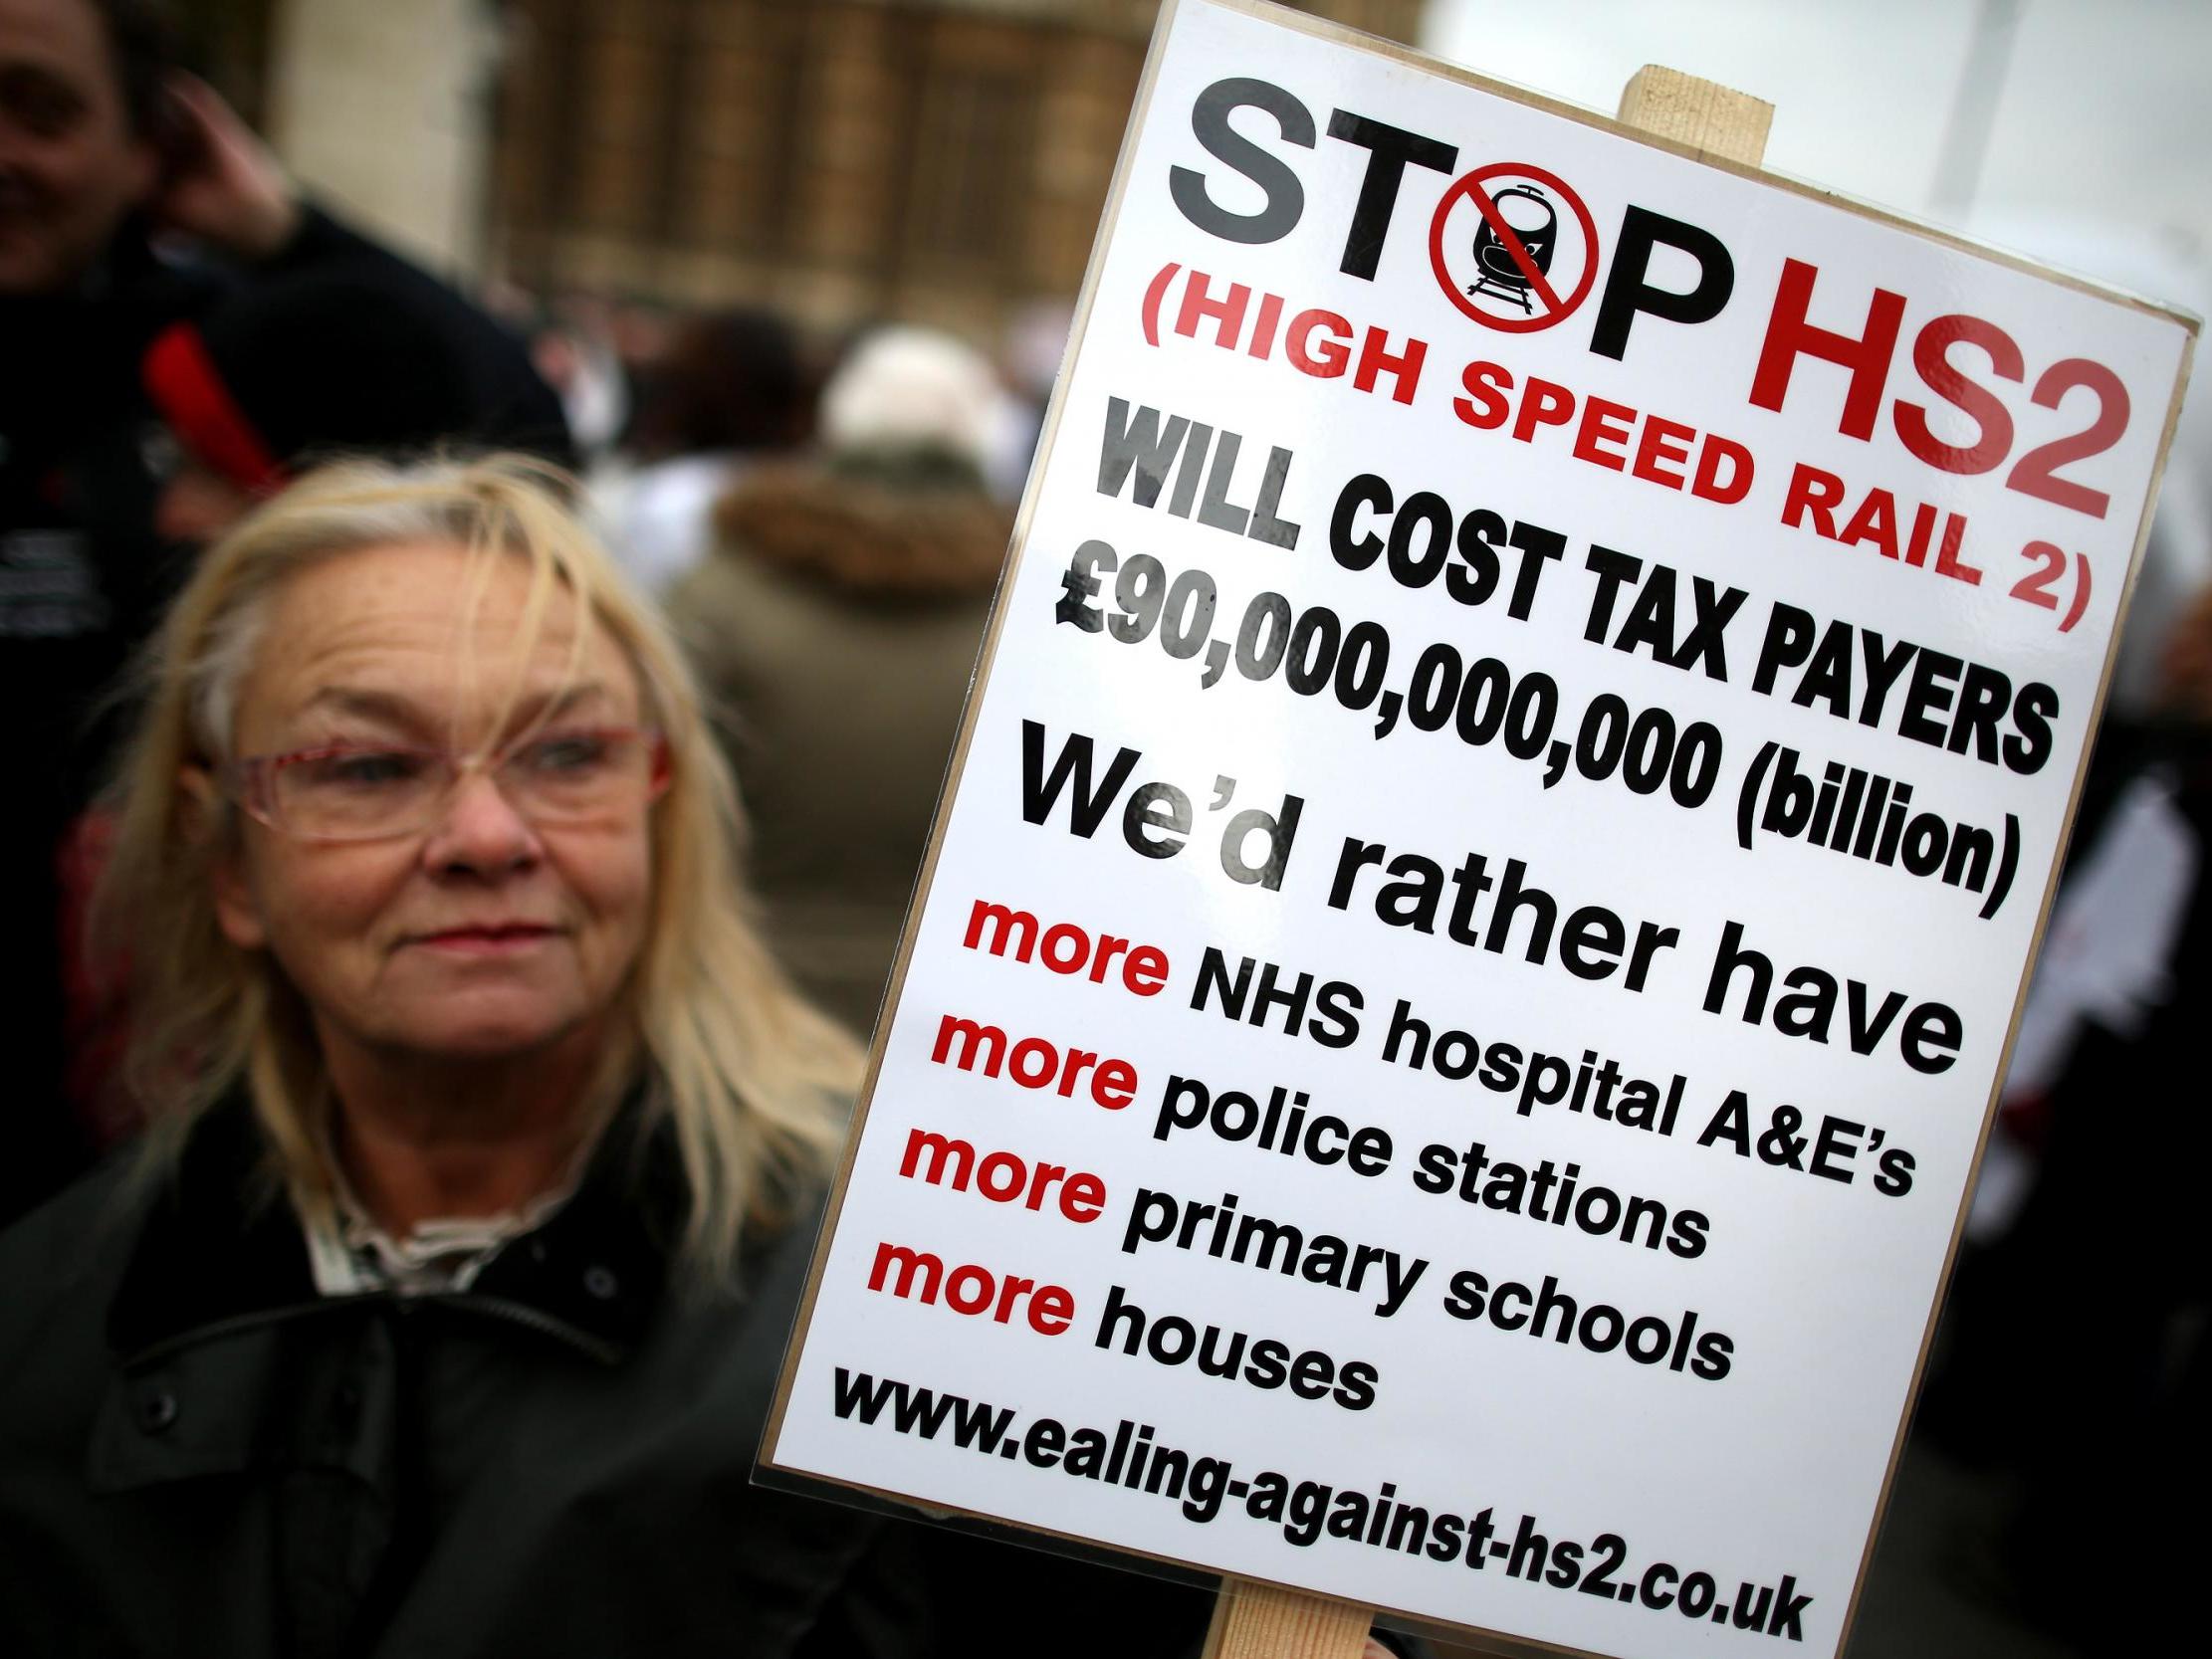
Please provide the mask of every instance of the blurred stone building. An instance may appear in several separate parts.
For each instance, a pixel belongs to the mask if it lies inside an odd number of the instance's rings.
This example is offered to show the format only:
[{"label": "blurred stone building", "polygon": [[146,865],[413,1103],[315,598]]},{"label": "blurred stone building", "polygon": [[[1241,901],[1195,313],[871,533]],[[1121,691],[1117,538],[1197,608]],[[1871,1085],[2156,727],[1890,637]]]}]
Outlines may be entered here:
[{"label": "blurred stone building", "polygon": [[[1158,0],[514,0],[506,7],[489,178],[489,268],[543,295],[578,289],[675,303],[762,302],[823,326],[892,314],[988,334],[1021,303],[1076,294],[1141,71]],[[1322,0],[1304,9],[1395,40],[1415,40],[1423,0]]]},{"label": "blurred stone building", "polygon": [[[990,334],[1024,302],[1076,294],[1142,67],[1159,0],[169,0],[195,62],[227,93],[310,187],[431,266],[466,280],[509,279],[543,296],[581,292],[674,304],[762,302],[823,326],[894,315]],[[1395,41],[1417,41],[1426,0],[1307,0],[1301,9]]]}]

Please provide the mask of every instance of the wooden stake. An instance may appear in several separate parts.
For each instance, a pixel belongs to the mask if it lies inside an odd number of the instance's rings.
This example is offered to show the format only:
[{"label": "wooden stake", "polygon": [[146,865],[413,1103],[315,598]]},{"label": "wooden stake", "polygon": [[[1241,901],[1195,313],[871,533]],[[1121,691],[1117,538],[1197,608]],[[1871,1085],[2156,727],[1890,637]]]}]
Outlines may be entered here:
[{"label": "wooden stake", "polygon": [[1372,1621],[1372,1610],[1358,1604],[1243,1580],[1224,1578],[1201,1659],[1360,1659]]},{"label": "wooden stake", "polygon": [[[1372,1610],[1359,1604],[1224,1576],[1201,1659],[1361,1659],[1372,1620]],[[1617,112],[1620,122],[1691,147],[1698,155],[1755,166],[1761,162],[1773,112],[1773,104],[1717,84],[1657,65],[1643,67],[1626,87]]]},{"label": "wooden stake", "polygon": [[1617,118],[1623,123],[1693,148],[1700,155],[1756,166],[1761,162],[1774,110],[1773,104],[1746,94],[1658,65],[1647,65],[1631,79],[1622,96]]}]

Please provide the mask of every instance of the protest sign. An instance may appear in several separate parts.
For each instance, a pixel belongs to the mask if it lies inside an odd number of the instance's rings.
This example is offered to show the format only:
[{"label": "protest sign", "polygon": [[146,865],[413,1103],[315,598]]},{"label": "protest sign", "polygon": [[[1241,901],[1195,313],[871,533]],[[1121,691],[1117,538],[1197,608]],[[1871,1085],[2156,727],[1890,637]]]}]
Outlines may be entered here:
[{"label": "protest sign", "polygon": [[1163,17],[883,1022],[866,1099],[764,1458],[766,1466],[1537,1644],[1655,1658],[1842,1645],[2049,893],[2196,325],[1801,187],[1721,165],[1264,5],[1183,0]]}]

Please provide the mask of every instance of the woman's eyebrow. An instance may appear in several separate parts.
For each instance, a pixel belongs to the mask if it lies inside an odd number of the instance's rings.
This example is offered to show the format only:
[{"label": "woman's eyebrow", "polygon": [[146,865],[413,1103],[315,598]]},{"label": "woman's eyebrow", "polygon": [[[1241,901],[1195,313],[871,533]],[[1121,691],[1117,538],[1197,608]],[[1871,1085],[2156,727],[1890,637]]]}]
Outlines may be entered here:
[{"label": "woman's eyebrow", "polygon": [[374,690],[340,686],[326,686],[316,691],[301,707],[300,713],[332,712],[416,730],[427,729],[434,722],[427,712],[404,696]]},{"label": "woman's eyebrow", "polygon": [[509,726],[524,727],[541,725],[559,718],[586,704],[611,701],[612,693],[605,684],[597,681],[587,681],[569,685],[557,691],[522,697],[516,706]]},{"label": "woman's eyebrow", "polygon": [[[439,717],[427,707],[403,694],[366,688],[333,685],[320,688],[302,704],[303,711],[329,708],[337,712],[410,724],[432,724]],[[523,696],[515,707],[533,716],[557,715],[589,701],[610,699],[612,690],[602,681],[586,681]]]},{"label": "woman's eyebrow", "polygon": [[[337,685],[321,687],[302,704],[295,718],[333,715],[363,721],[406,735],[412,741],[438,742],[451,727],[450,716],[398,693],[367,688]],[[614,701],[611,688],[600,681],[586,681],[522,697],[512,709],[506,724],[511,734],[526,731],[565,717],[578,708]]]}]

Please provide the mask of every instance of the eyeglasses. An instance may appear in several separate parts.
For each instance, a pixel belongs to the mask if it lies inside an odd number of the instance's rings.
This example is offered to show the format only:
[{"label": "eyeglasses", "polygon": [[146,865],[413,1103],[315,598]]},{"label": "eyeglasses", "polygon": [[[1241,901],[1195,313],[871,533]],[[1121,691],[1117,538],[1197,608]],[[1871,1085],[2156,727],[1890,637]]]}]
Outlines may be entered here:
[{"label": "eyeglasses", "polygon": [[500,793],[520,815],[534,824],[563,824],[607,818],[644,807],[666,790],[669,774],[667,742],[657,730],[623,727],[561,727],[535,731],[491,754],[459,755],[448,749],[346,742],[234,761],[222,773],[237,803],[259,822],[301,840],[340,842],[394,838],[428,831],[444,816],[458,782],[473,771],[489,770]]}]

